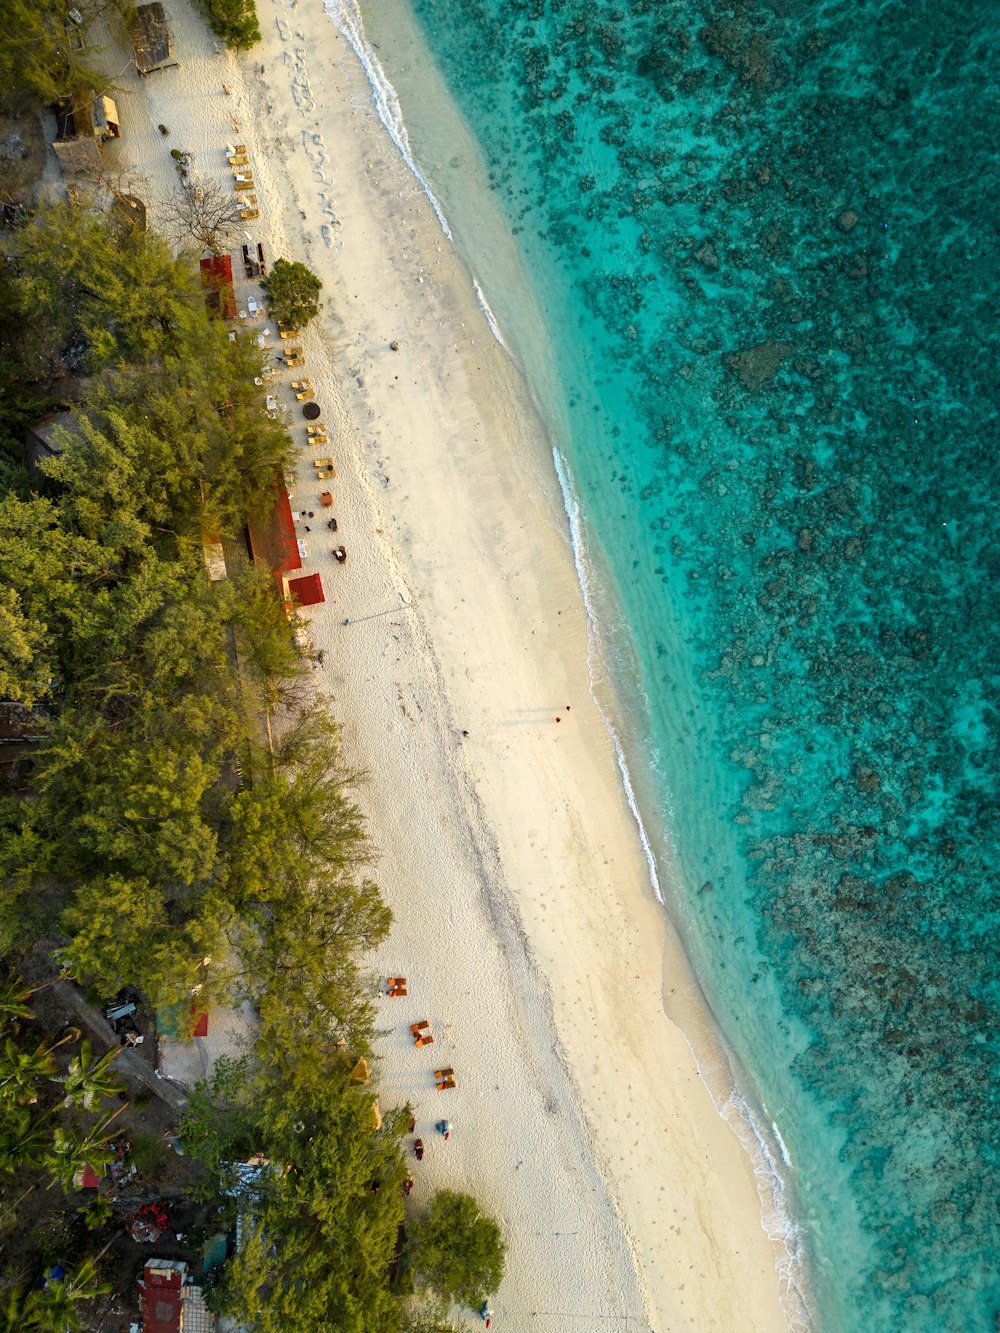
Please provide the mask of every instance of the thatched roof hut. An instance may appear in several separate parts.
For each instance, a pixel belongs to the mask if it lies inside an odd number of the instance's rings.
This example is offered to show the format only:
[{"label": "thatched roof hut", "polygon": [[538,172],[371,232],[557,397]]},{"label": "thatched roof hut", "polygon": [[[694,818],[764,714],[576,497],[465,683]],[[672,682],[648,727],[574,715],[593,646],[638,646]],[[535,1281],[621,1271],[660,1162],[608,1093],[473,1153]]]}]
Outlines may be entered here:
[{"label": "thatched roof hut", "polygon": [[138,6],[128,23],[128,33],[134,51],[137,69],[141,76],[154,71],[179,64],[173,57],[173,45],[163,4],[158,0]]}]

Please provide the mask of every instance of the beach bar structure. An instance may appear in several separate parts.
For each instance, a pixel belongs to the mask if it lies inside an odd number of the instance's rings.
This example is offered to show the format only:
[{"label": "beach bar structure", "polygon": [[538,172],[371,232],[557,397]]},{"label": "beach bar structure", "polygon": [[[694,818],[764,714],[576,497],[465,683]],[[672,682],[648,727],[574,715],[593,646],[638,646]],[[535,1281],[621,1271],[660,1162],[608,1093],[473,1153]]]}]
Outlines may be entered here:
[{"label": "beach bar structure", "polygon": [[279,468],[276,473],[273,503],[262,515],[250,519],[244,530],[248,553],[254,564],[268,569],[284,587],[287,574],[301,568],[302,560],[284,476]]},{"label": "beach bar structure", "polygon": [[173,45],[163,4],[156,0],[154,2],[138,6],[128,23],[128,34],[132,45],[139,74],[144,76],[157,70],[179,64],[173,56]]},{"label": "beach bar structure", "polygon": [[320,574],[315,573],[288,580],[288,589],[294,604],[298,606],[306,606],[319,604],[325,602],[325,597]]}]

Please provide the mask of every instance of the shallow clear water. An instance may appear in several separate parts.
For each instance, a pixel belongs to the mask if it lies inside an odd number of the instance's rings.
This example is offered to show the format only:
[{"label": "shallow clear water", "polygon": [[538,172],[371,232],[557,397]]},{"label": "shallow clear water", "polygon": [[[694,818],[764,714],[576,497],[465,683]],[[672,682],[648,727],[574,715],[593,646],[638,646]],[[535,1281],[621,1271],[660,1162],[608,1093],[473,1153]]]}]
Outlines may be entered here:
[{"label": "shallow clear water", "polygon": [[[713,1007],[788,1147],[792,1207],[803,1229],[821,1328],[881,1332],[991,1329],[1000,1306],[996,1054],[998,904],[997,521],[997,106],[990,65],[1000,37],[1000,6],[993,3],[780,2],[411,0],[426,41],[481,150],[493,194],[532,278],[558,371],[534,386],[572,475],[600,582],[598,609],[625,710],[623,734],[641,806],[658,852],[681,870],[672,883],[678,914]],[[403,57],[386,31],[381,53],[427,173],[516,352],[537,337],[462,218],[465,163],[441,155],[430,106],[406,95]]]}]

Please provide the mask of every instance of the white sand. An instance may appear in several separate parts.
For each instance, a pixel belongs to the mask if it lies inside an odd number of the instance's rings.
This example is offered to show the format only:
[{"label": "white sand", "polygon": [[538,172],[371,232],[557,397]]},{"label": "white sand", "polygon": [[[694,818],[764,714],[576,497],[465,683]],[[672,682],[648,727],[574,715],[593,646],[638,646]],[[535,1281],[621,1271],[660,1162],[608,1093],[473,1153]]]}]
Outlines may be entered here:
[{"label": "white sand", "polygon": [[[764,1233],[750,1158],[714,1108],[683,1035],[664,1015],[663,993],[695,989],[651,890],[605,728],[588,692],[586,624],[546,444],[515,370],[489,333],[467,275],[375,115],[364,74],[316,0],[287,6],[259,0],[265,39],[246,61],[222,54],[183,0],[170,3],[179,69],[117,79],[123,139],[108,151],[109,161],[142,166],[160,197],[175,184],[170,148],[193,150],[196,171],[226,181],[225,142],[248,144],[263,215],[247,229],[274,256],[304,259],[324,278],[324,310],[303,341],[335,460],[337,539],[325,531],[300,415],[282,376],[275,377],[302,455],[293,508],[316,512],[305,571],[321,571],[328,601],[311,615],[314,643],[326,651],[325,681],[345,726],[346,759],[371,774],[360,795],[380,857],[377,876],[396,917],[391,939],[375,966],[409,977],[409,998],[380,1000],[387,1035],[380,1044],[383,1104],[413,1102],[427,1150],[410,1203],[418,1207],[440,1185],[472,1190],[501,1221],[509,1249],[506,1280],[494,1302],[494,1329],[781,1330],[777,1261],[782,1257]],[[428,1018],[436,1043],[415,1050],[407,1024]],[[454,1065],[459,1088],[436,1093],[432,1070]],[[321,236],[333,209],[339,220],[330,249]],[[432,1129],[442,1115],[454,1124],[447,1144]],[[328,551],[343,540],[350,559],[339,568]],[[106,67],[120,69],[126,55],[113,47]]]}]

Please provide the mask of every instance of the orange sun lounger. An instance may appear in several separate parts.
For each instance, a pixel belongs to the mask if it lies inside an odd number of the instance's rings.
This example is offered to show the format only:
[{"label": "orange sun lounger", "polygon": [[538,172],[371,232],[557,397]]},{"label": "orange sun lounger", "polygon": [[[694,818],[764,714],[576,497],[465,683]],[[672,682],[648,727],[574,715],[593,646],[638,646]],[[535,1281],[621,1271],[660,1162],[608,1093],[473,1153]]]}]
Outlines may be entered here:
[{"label": "orange sun lounger", "polygon": [[454,1069],[450,1067],[443,1069],[435,1070],[435,1078],[438,1080],[446,1079],[454,1076]]},{"label": "orange sun lounger", "polygon": [[412,1034],[417,1035],[421,1032],[429,1029],[429,1021],[425,1020],[410,1025],[410,1030]]},{"label": "orange sun lounger", "polygon": [[429,1044],[433,1044],[435,1038],[429,1032],[425,1035],[420,1035],[415,1038],[415,1045],[419,1048]]},{"label": "orange sun lounger", "polygon": [[436,1086],[437,1090],[443,1090],[454,1089],[456,1085],[455,1079],[450,1077],[436,1082]]}]

